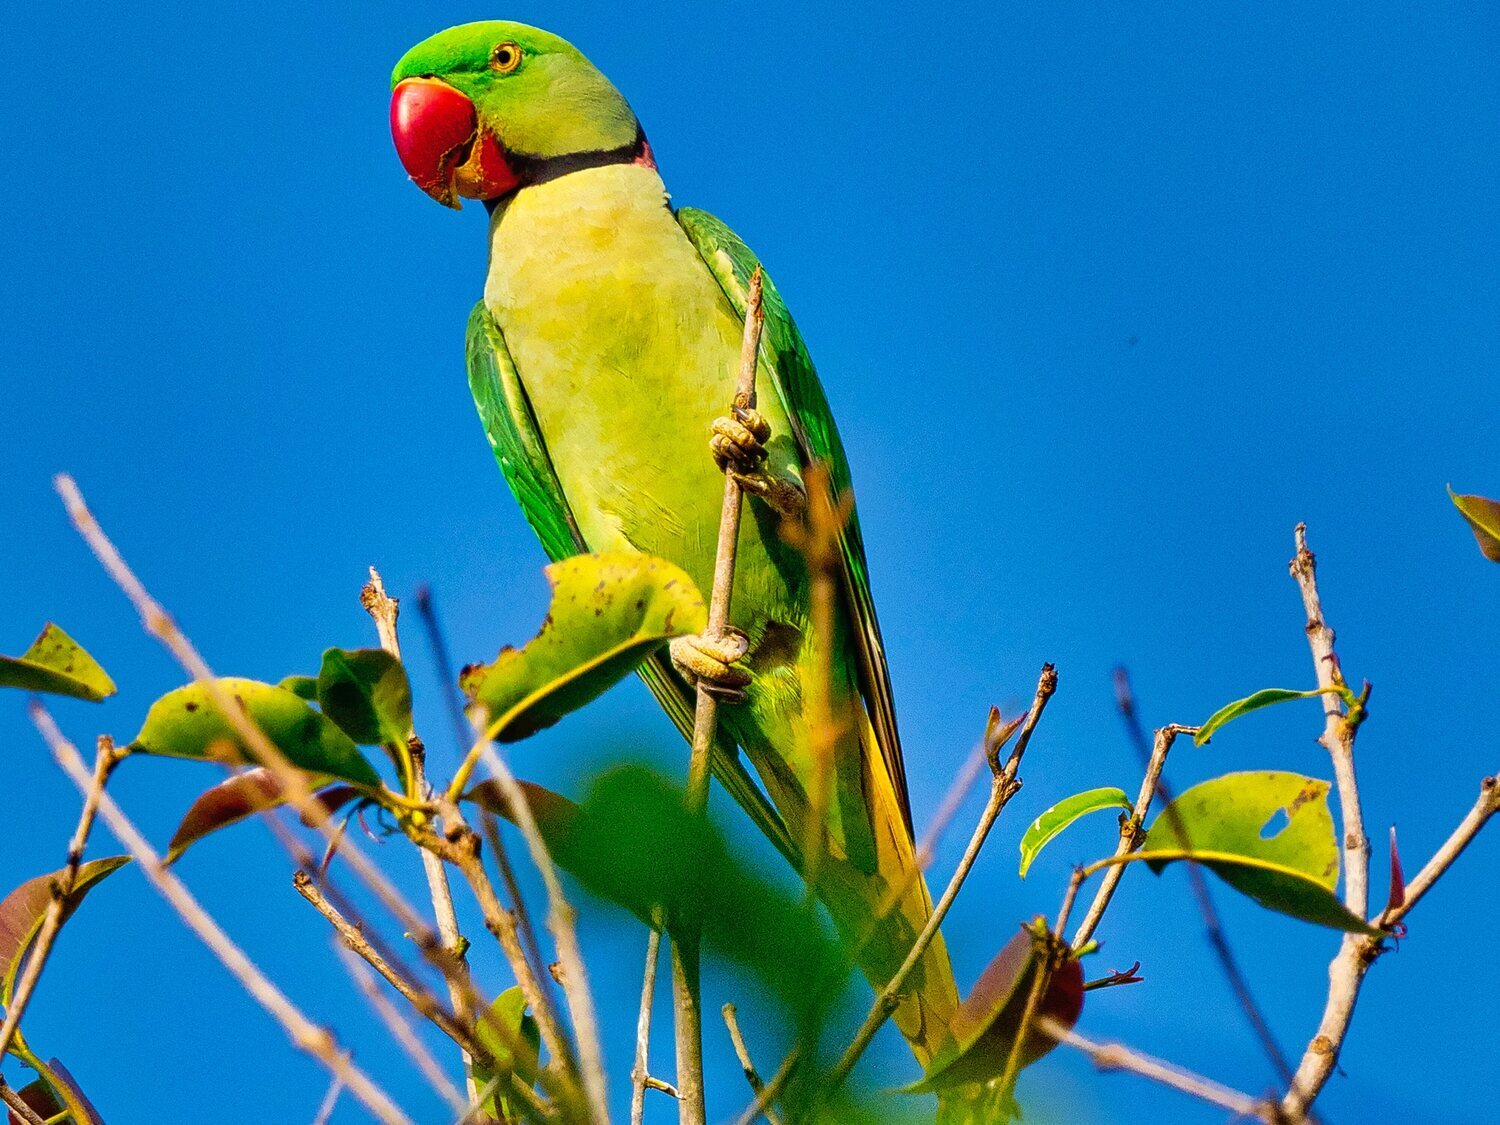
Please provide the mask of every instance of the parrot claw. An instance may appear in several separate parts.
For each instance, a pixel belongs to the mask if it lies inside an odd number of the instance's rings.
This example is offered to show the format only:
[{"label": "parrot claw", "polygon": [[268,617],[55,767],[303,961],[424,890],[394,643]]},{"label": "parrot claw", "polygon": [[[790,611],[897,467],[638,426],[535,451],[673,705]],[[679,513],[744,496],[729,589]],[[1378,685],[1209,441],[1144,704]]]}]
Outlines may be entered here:
[{"label": "parrot claw", "polygon": [[761,414],[752,408],[736,406],[731,416],[720,416],[711,423],[710,449],[716,463],[722,471],[750,472],[759,468],[767,458],[765,444],[772,433],[769,424]]},{"label": "parrot claw", "polygon": [[730,469],[730,473],[744,491],[761,499],[782,517],[800,519],[807,511],[807,497],[805,491],[797,484],[758,470],[746,473]]},{"label": "parrot claw", "polygon": [[705,634],[675,638],[669,645],[670,658],[677,671],[694,686],[700,686],[724,702],[741,703],[748,697],[744,689],[751,681],[751,673],[736,664],[748,653],[748,638],[741,631],[729,629],[719,638]]}]

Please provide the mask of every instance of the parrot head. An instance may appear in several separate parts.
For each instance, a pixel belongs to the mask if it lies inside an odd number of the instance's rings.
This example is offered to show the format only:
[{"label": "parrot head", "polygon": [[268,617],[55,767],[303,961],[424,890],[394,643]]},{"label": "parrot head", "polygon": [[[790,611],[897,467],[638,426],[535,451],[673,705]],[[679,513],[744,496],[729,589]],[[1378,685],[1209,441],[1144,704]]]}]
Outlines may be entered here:
[{"label": "parrot head", "polygon": [[651,155],[635,116],[622,95],[574,46],[554,35],[516,22],[488,21],[454,27],[424,40],[402,56],[392,75],[391,127],[398,156],[413,181],[432,197],[456,210],[460,197],[493,201],[552,171],[626,159],[652,165]]}]

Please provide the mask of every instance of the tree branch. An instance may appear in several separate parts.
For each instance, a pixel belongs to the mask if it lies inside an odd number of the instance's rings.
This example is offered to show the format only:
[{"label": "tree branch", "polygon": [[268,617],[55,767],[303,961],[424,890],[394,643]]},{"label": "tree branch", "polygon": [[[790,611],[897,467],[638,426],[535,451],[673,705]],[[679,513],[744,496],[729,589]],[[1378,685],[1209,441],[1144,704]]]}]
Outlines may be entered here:
[{"label": "tree branch", "polygon": [[[737,1020],[736,1006],[732,1002],[723,1004],[721,1011],[735,1051],[753,1094],[759,1097],[765,1089],[765,1085],[760,1076],[750,1055]],[[771,1125],[783,1125],[783,1121],[770,1104],[764,1106],[764,1116]]]},{"label": "tree branch", "polygon": [[632,1090],[631,1119],[632,1125],[643,1125],[645,1094],[649,1077],[649,1043],[661,933],[656,928],[649,928],[648,939],[637,1027],[635,1056],[632,1071]]},{"label": "tree branch", "polygon": [[[313,1023],[281,992],[211,918],[177,876],[163,867],[157,855],[107,793],[99,792],[98,811],[116,837],[135,858],[150,883],[257,1002],[284,1028],[294,1046],[321,1061],[384,1125],[412,1125],[410,1118],[360,1069],[338,1048],[330,1031]],[[94,787],[92,777],[76,748],[62,734],[49,714],[39,705],[33,708],[33,718],[64,772],[87,794]]]}]

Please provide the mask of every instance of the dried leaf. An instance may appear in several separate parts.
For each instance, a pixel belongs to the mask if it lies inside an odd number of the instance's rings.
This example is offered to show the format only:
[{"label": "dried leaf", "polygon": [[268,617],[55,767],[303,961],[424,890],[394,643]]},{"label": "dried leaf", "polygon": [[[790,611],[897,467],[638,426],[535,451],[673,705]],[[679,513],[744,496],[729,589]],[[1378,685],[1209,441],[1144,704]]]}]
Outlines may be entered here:
[{"label": "dried leaf", "polygon": [[[16,887],[0,903],[0,1007],[9,1007],[13,998],[16,981],[27,954],[41,929],[48,908],[53,898],[53,889],[65,873],[66,868],[28,880]],[[103,879],[131,861],[129,855],[124,855],[85,862],[79,867],[73,889],[69,897],[64,918],[74,912],[87,893]]]},{"label": "dried leaf", "polygon": [[28,649],[19,657],[0,656],[0,686],[67,696],[97,702],[116,693],[116,685],[96,660],[55,624],[48,623]]},{"label": "dried leaf", "polygon": [[674,637],[700,633],[708,619],[702,596],[684,571],[668,562],[635,552],[575,556],[547,567],[545,573],[554,590],[551,605],[539,634],[522,649],[505,648],[491,665],[466,668],[459,683],[467,695],[487,712],[497,741],[516,741],[541,730],[602,694]]},{"label": "dried leaf", "polygon": [[[1047,934],[1045,920],[1039,918],[1016,934],[988,965],[949,1023],[950,1034],[939,1047],[923,1078],[904,1092],[923,1093],[969,1083],[989,1081],[1002,1075],[1017,1037],[1035,977],[1050,949],[1055,965],[1036,1012],[1070,1029],[1082,1013],[1084,993],[1082,968],[1079,960]],[[1032,1028],[1021,1051],[1020,1063],[1023,1068],[1040,1059],[1056,1045],[1056,1039]]]},{"label": "dried leaf", "polygon": [[1480,550],[1484,557],[1495,562],[1500,562],[1500,502],[1482,496],[1457,494],[1449,487],[1448,492],[1451,500],[1469,524],[1474,534]]},{"label": "dried leaf", "polygon": [[1132,806],[1125,792],[1113,786],[1088,790],[1069,797],[1049,808],[1031,823],[1020,842],[1021,857],[1019,873],[1023,879],[1036,857],[1048,843],[1078,819],[1090,813],[1112,809],[1130,810]]},{"label": "dried leaf", "polygon": [[[172,864],[193,844],[210,834],[268,809],[278,807],[288,800],[286,789],[276,774],[261,766],[236,775],[207,790],[195,799],[173,835],[165,861]],[[329,814],[359,795],[359,791],[346,784],[323,789],[314,796]],[[310,787],[317,788],[327,784],[330,778],[315,776],[306,779]]]}]

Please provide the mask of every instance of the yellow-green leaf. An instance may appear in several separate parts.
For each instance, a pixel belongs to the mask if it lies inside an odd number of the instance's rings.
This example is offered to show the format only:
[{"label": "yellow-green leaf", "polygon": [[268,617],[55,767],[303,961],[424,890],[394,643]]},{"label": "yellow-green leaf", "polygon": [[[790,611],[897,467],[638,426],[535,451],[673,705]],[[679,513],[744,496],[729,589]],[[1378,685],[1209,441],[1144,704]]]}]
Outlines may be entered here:
[{"label": "yellow-green leaf", "polygon": [[[293,765],[310,773],[326,775],[373,787],[379,785],[379,775],[342,730],[289,690],[261,682],[237,678],[222,678],[216,682]],[[193,683],[168,693],[151,706],[142,728],[129,748],[134,751],[191,759],[206,759],[216,756],[220,748],[230,748],[244,760],[256,761],[252,748],[246,746],[226,717],[221,713],[206,685]]]},{"label": "yellow-green leaf", "polygon": [[1482,555],[1491,561],[1500,562],[1500,502],[1482,496],[1457,494],[1449,487],[1449,496],[1472,529]]},{"label": "yellow-green leaf", "polygon": [[1036,857],[1047,844],[1075,821],[1090,813],[1111,809],[1131,810],[1132,805],[1124,791],[1114,787],[1103,787],[1081,792],[1065,799],[1043,812],[1026,830],[1020,843],[1021,856],[1019,874],[1023,879]]},{"label": "yellow-green leaf", "polygon": [[1347,932],[1378,933],[1349,911],[1334,893],[1339,878],[1340,850],[1327,800],[1329,783],[1294,773],[1274,771],[1232,773],[1197,785],[1181,794],[1157,818],[1132,859],[1144,860],[1156,871],[1173,861],[1190,859],[1202,864],[1235,888],[1271,910]]},{"label": "yellow-green leaf", "polygon": [[545,573],[553,588],[552,602],[539,634],[522,649],[505,648],[493,664],[466,668],[459,682],[474,704],[486,710],[494,739],[516,741],[549,726],[603,693],[674,637],[703,632],[707,618],[703,597],[686,573],[667,561],[636,553],[617,552],[574,557],[548,566]]},{"label": "yellow-green leaf", "polygon": [[0,656],[0,686],[67,696],[98,702],[115,693],[116,687],[111,678],[93,658],[58,626],[48,623],[28,649],[19,657]]},{"label": "yellow-green leaf", "polygon": [[1205,721],[1194,736],[1194,745],[1199,746],[1205,745],[1218,730],[1231,721],[1251,712],[1280,703],[1317,697],[1330,692],[1337,692],[1337,688],[1302,690],[1274,688],[1260,690],[1245,698],[1232,702],[1216,712]]}]

